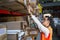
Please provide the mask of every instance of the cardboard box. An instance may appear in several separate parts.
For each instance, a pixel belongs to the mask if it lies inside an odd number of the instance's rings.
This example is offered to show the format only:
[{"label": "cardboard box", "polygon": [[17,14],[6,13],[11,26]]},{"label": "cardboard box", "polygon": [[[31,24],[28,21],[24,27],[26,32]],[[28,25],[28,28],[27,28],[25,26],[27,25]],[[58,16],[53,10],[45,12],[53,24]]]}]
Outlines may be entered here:
[{"label": "cardboard box", "polygon": [[17,2],[24,3],[24,0],[17,0],[19,1]]},{"label": "cardboard box", "polygon": [[4,35],[0,35],[0,40],[7,40],[7,34],[2,34]]},{"label": "cardboard box", "polygon": [[15,16],[17,17],[7,17],[7,21],[24,21],[24,18],[20,16]]},{"label": "cardboard box", "polygon": [[7,29],[6,25],[2,24],[0,24],[0,40],[7,40],[7,32],[6,34]]},{"label": "cardboard box", "polygon": [[21,26],[19,21],[16,22],[16,21],[12,22],[8,22],[6,23],[7,25],[7,30],[20,30],[21,28],[20,29]]},{"label": "cardboard box", "polygon": [[19,21],[24,21],[24,18],[20,16],[18,16],[14,18],[16,19],[14,20]]},{"label": "cardboard box", "polygon": [[7,40],[18,40],[18,35],[16,34],[8,34],[7,36]]},{"label": "cardboard box", "polygon": [[35,29],[31,29],[28,31],[29,35],[33,37],[33,36],[37,36],[38,32],[39,31]]},{"label": "cardboard box", "polygon": [[0,24],[0,29],[3,28],[7,28],[6,25],[2,24]]},{"label": "cardboard box", "polygon": [[7,17],[7,21],[15,21],[15,17]]},{"label": "cardboard box", "polygon": [[7,22],[7,17],[0,17],[0,22]]},{"label": "cardboard box", "polygon": [[27,37],[32,36],[30,37],[37,36],[38,32],[38,30],[34,28],[28,28],[26,29],[27,33],[26,34],[28,33],[28,35],[25,35]]}]

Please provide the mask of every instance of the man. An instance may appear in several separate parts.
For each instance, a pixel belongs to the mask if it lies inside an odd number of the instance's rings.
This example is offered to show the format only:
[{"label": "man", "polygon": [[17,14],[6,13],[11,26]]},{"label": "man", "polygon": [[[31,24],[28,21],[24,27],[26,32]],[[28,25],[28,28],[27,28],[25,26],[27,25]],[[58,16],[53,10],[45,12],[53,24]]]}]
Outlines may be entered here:
[{"label": "man", "polygon": [[[42,23],[38,20],[37,17],[35,17],[35,15],[33,15],[30,13],[31,14],[31,17],[38,26],[39,30],[41,30],[41,40],[52,40],[52,30],[49,24],[50,23],[49,20],[47,20],[48,18],[45,17],[46,16],[46,14],[44,15],[44,18],[45,20],[43,21],[43,23]],[[47,15],[50,16],[50,14]],[[43,25],[42,25],[43,24]]]},{"label": "man", "polygon": [[41,36],[42,38],[43,36],[42,40],[47,39],[46,40],[50,39],[48,40],[52,40],[52,33],[51,22],[50,24],[51,21],[50,20],[51,14],[44,14],[43,17],[44,19],[42,23],[45,27],[49,29],[50,35],[49,33],[49,38],[45,39],[47,38],[44,37],[44,33],[42,31]]}]

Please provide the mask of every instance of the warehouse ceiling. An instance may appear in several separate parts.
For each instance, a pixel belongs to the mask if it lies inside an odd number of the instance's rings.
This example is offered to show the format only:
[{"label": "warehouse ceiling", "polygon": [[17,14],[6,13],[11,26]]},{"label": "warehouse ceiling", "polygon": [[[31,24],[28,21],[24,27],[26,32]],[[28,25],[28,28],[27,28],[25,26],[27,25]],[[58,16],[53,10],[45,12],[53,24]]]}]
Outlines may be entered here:
[{"label": "warehouse ceiling", "polygon": [[20,1],[16,0],[0,0],[0,9],[8,10],[11,11],[23,13],[28,13],[27,10],[26,6]]}]

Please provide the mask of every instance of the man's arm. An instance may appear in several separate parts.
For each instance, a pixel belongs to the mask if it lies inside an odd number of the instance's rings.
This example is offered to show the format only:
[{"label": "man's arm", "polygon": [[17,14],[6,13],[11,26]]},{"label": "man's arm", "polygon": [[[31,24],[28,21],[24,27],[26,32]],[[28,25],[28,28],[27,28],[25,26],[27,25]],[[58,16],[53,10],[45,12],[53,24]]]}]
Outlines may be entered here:
[{"label": "man's arm", "polygon": [[47,38],[49,34],[49,30],[41,24],[41,23],[35,16],[31,14],[31,17],[38,26],[39,30],[40,30],[44,33],[46,38]]}]

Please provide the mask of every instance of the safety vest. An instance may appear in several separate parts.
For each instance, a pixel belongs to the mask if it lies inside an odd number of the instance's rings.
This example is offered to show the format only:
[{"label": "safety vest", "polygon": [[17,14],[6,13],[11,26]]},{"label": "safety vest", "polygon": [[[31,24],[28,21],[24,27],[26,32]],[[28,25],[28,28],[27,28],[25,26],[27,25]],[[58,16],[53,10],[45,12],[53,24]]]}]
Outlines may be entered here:
[{"label": "safety vest", "polygon": [[45,36],[43,32],[41,32],[41,40],[52,40],[52,28],[50,27],[48,28],[50,32],[47,38]]}]

